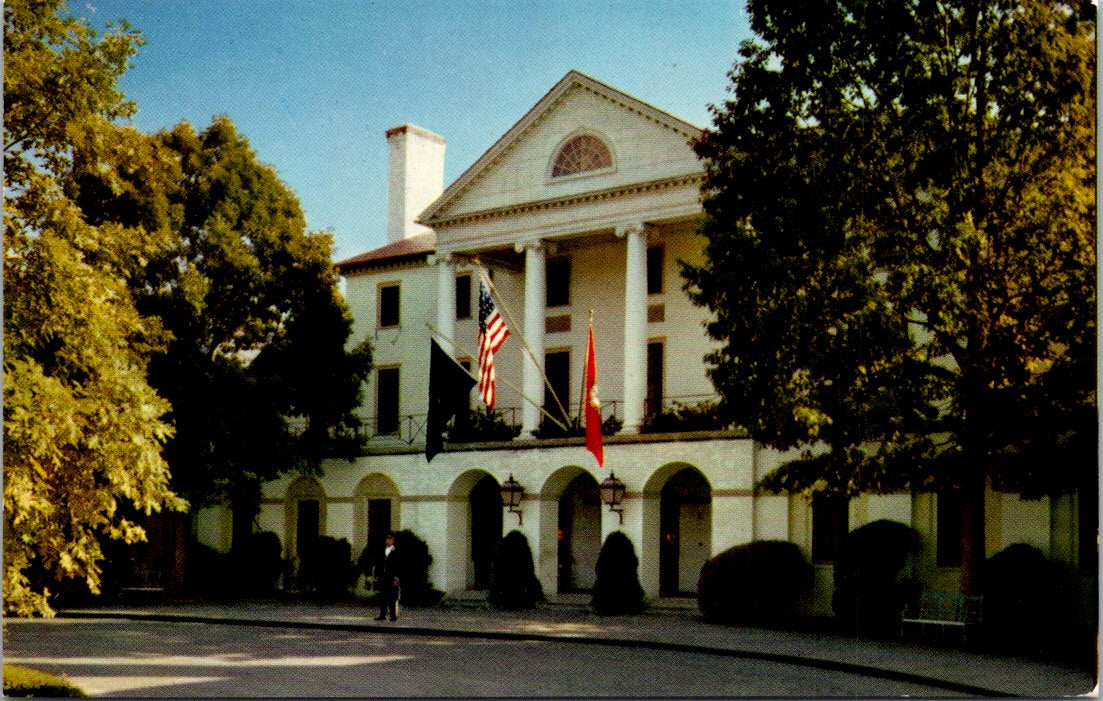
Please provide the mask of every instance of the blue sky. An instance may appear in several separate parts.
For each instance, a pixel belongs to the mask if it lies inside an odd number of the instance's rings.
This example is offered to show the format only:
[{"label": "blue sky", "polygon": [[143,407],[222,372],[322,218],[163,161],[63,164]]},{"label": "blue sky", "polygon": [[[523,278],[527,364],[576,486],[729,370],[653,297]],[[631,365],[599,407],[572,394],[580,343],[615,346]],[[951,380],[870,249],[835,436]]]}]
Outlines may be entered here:
[{"label": "blue sky", "polygon": [[186,120],[202,130],[216,113],[228,115],[258,154],[300,198],[310,229],[333,232],[337,261],[385,243],[386,207],[386,129],[410,122],[446,137],[445,186],[452,182],[572,68],[702,127],[710,124],[708,105],[722,102],[740,41],[749,37],[742,0],[421,0],[70,0],[69,10],[102,31],[108,21],[125,19],[147,39],[119,86],[139,107],[132,124],[149,133]]}]

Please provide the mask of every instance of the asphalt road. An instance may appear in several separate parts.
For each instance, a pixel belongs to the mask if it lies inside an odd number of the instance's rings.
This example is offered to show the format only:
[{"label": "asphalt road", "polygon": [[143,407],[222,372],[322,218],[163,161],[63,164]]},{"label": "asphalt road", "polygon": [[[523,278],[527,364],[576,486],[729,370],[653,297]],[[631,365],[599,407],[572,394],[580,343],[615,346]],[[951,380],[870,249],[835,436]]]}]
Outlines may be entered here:
[{"label": "asphalt road", "polygon": [[833,697],[949,696],[945,689],[819,669],[706,654],[541,641],[515,641],[324,630],[90,619],[4,619],[3,661],[43,669],[66,677],[92,695],[112,697],[266,697],[600,697]]}]

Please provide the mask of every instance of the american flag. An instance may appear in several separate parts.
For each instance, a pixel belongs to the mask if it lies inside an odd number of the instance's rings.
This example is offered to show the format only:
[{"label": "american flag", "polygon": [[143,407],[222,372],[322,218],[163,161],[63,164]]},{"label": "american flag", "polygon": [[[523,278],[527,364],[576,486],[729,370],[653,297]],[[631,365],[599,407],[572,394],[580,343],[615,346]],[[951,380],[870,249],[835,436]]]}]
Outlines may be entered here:
[{"label": "american flag", "polygon": [[481,398],[489,409],[493,409],[495,401],[496,391],[494,355],[509,335],[509,331],[491,297],[489,290],[489,283],[485,271],[481,271],[479,302],[479,320],[478,349],[479,378],[478,385]]}]

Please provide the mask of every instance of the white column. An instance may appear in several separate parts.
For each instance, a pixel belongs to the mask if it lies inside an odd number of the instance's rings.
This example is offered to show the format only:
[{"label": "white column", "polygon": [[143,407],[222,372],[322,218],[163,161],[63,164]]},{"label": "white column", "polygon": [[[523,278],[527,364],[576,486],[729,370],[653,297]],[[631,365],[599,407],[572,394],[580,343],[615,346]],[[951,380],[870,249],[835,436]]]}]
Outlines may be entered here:
[{"label": "white column", "polygon": [[456,350],[452,341],[455,336],[456,307],[455,302],[455,272],[451,256],[447,254],[439,254],[436,259],[436,263],[438,275],[438,286],[437,317],[436,326],[439,333],[434,336],[443,349],[451,356],[455,356]]},{"label": "white column", "polygon": [[616,235],[626,239],[625,315],[623,368],[624,372],[624,390],[623,433],[639,433],[643,421],[646,397],[647,367],[647,240],[644,226],[640,222],[617,227]]},{"label": "white column", "polygon": [[[546,295],[546,276],[545,249],[540,241],[517,244],[516,249],[525,251],[524,335],[529,348],[542,365],[544,350]],[[530,436],[538,429],[541,415],[539,408],[529,401],[542,402],[544,385],[542,368],[534,362],[527,350],[524,355],[523,374],[523,389],[526,399],[522,405],[522,435]]]}]

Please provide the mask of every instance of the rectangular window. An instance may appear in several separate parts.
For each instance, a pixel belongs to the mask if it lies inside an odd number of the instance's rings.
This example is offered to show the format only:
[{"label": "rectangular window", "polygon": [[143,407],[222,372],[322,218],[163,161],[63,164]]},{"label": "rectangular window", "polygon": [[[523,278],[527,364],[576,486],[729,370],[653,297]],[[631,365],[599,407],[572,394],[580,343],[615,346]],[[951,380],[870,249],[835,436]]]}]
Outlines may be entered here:
[{"label": "rectangular window", "polygon": [[400,286],[397,284],[388,284],[379,286],[378,326],[382,328],[398,327],[400,323]]},{"label": "rectangular window", "polygon": [[962,519],[963,503],[960,493],[955,490],[938,493],[936,501],[936,565],[940,567],[960,567],[962,563]]},{"label": "rectangular window", "polygon": [[664,254],[664,249],[662,246],[648,247],[647,254],[647,290],[648,294],[659,294],[663,292]]},{"label": "rectangular window", "polygon": [[399,424],[399,368],[394,366],[389,368],[379,368],[377,375],[378,379],[377,388],[376,407],[377,421],[376,432],[380,435],[390,435],[398,432]]},{"label": "rectangular window", "polygon": [[[473,360],[469,358],[464,357],[457,359],[458,364],[462,367],[469,373],[474,374],[477,378],[477,372],[473,372]],[[470,412],[471,406],[471,400],[472,392],[477,392],[477,386],[469,392],[467,408]]]},{"label": "rectangular window", "polygon": [[844,531],[848,526],[848,499],[834,495],[828,495],[821,492],[814,495],[812,501],[812,532],[811,555],[812,562],[816,564],[829,564],[834,562],[842,546],[841,538]]},{"label": "rectangular window", "polygon": [[455,292],[456,319],[470,319],[472,316],[472,306],[471,302],[472,290],[472,278],[470,274],[464,274],[456,277]]},{"label": "rectangular window", "polygon": [[570,305],[570,274],[571,270],[570,259],[566,258],[549,259],[546,264],[546,306],[551,307]]},{"label": "rectangular window", "polygon": [[647,383],[645,403],[645,416],[651,416],[661,411],[663,407],[664,375],[664,350],[663,341],[648,342],[647,351]]},{"label": "rectangular window", "polygon": [[[570,380],[570,350],[548,352],[545,356],[545,371],[551,390],[545,385],[544,408],[551,415],[563,420],[562,412],[559,407],[561,403],[565,410],[570,411],[571,398],[569,394]],[[555,402],[558,396],[559,403]]]}]

